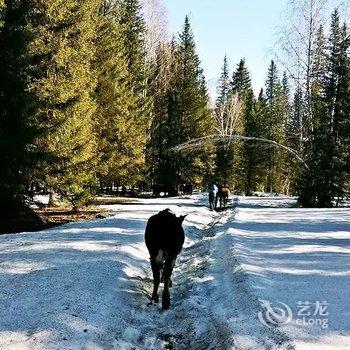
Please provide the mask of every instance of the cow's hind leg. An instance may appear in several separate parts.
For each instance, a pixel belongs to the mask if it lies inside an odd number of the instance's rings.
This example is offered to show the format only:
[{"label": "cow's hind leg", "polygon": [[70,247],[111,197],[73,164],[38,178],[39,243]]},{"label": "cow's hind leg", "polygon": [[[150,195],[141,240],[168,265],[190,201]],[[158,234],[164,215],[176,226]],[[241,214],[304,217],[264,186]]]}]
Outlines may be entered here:
[{"label": "cow's hind leg", "polygon": [[155,259],[151,259],[151,264],[153,275],[153,286],[152,301],[158,303],[159,301],[158,289],[160,281],[160,267],[156,260]]},{"label": "cow's hind leg", "polygon": [[162,297],[162,308],[165,310],[169,309],[170,305],[170,293],[169,289],[172,283],[171,281],[171,277],[172,273],[175,263],[175,258],[167,258],[165,262],[163,273],[164,275],[164,287]]}]

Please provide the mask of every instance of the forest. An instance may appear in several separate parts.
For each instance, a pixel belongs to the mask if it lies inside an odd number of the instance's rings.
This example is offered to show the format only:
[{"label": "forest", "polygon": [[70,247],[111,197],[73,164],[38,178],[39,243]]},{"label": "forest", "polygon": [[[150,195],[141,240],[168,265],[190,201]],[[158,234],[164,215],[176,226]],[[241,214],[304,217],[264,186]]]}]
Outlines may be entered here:
[{"label": "forest", "polygon": [[185,19],[180,33],[168,37],[166,20],[161,0],[0,0],[0,209],[2,213],[25,202],[37,192],[49,193],[52,202],[55,196],[66,199],[76,208],[89,202],[99,192],[114,192],[120,187],[172,196],[178,194],[181,186],[190,184],[193,188],[204,189],[213,182],[229,187],[234,193],[250,195],[258,191],[298,196],[300,204],[306,207],[336,207],[349,196],[350,143],[350,42],[349,31],[337,8],[325,18],[320,15],[322,2],[312,1],[313,5],[295,7],[292,14],[298,21],[293,32],[286,28],[282,33],[279,51],[266,69],[266,82],[257,95],[252,88],[251,75],[243,56],[230,72],[229,57],[224,57],[221,76],[218,82],[216,100],[212,102],[198,53],[189,15]]}]

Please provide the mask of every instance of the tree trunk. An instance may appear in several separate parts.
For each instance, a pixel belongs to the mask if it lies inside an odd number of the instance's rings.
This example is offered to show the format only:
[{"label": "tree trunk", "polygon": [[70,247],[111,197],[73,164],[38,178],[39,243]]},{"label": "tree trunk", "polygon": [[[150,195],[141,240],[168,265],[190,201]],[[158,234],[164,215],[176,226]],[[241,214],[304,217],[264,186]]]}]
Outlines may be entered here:
[{"label": "tree trunk", "polygon": [[54,192],[50,191],[49,194],[49,200],[48,205],[51,207],[57,206],[57,205],[56,201],[55,203]]}]

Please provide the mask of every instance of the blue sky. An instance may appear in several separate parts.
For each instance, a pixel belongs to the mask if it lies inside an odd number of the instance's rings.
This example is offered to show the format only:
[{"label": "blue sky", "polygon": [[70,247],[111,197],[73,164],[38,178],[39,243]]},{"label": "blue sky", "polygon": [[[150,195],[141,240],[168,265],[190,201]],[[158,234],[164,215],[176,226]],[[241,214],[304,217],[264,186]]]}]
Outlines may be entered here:
[{"label": "blue sky", "polygon": [[207,80],[211,89],[214,81],[220,74],[223,58],[226,52],[228,57],[231,71],[235,68],[239,60],[244,57],[252,76],[254,91],[259,91],[265,80],[267,67],[272,56],[270,49],[274,45],[278,28],[282,21],[282,16],[288,0],[164,0],[168,10],[169,24],[171,33],[176,33],[180,31],[186,14],[190,15],[192,26],[196,40],[198,52],[200,56]]}]

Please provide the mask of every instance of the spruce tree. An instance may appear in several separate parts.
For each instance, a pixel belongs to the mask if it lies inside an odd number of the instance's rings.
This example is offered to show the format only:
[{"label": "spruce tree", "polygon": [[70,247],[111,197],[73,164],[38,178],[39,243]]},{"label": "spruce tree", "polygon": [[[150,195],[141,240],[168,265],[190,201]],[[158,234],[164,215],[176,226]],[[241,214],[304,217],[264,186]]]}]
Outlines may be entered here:
[{"label": "spruce tree", "polygon": [[331,30],[328,42],[326,65],[326,72],[324,76],[321,93],[321,101],[318,105],[317,114],[318,123],[315,129],[314,140],[308,162],[308,168],[302,175],[299,196],[300,202],[305,206],[330,207],[339,204],[346,194],[346,187],[349,180],[349,148],[350,124],[349,120],[350,96],[350,86],[349,73],[350,69],[349,52],[349,36],[345,24],[341,26],[338,12],[336,10],[332,15]]},{"label": "spruce tree", "polygon": [[282,79],[282,90],[284,94],[287,98],[289,101],[290,87],[288,79],[287,73],[284,71]]},{"label": "spruce tree", "polygon": [[[187,141],[213,133],[215,123],[209,108],[209,99],[203,74],[198,56],[196,52],[196,47],[188,16],[186,17],[182,33],[180,34],[179,41],[174,50],[175,59],[173,63],[172,71],[171,86],[169,90],[168,105],[168,115],[167,126],[168,130],[166,144],[167,149]],[[199,150],[192,150],[185,154],[171,155],[168,164],[169,173],[167,186],[170,187],[170,192],[177,192],[177,188],[180,183],[187,182],[200,185],[212,170],[214,164],[213,157],[213,151],[209,146],[203,149]]]},{"label": "spruce tree", "polygon": [[28,73],[30,65],[33,64],[28,54],[28,46],[30,42],[30,38],[26,29],[29,20],[33,14],[30,2],[22,0],[13,0],[4,2],[2,16],[3,26],[0,30],[0,154],[1,167],[0,172],[0,233],[6,233],[43,228],[43,222],[31,209],[27,207],[28,191],[33,175],[38,165],[39,153],[34,145],[34,141],[41,131],[34,117],[33,110],[33,97],[31,92],[27,87],[29,77]]},{"label": "spruce tree", "polygon": [[[252,124],[254,100],[254,95],[252,89],[250,74],[246,66],[245,59],[241,59],[237,66],[236,71],[233,72],[231,84],[232,92],[233,94],[237,94],[242,104],[242,111],[241,115],[242,123],[242,130],[238,134],[242,133],[246,136],[252,136],[250,135],[254,131],[249,129]],[[241,143],[236,141],[235,148],[235,153],[234,157],[235,161],[235,170],[236,179],[235,187],[239,190],[247,193],[251,193],[251,189],[252,179],[252,169],[254,161],[251,157],[254,157],[252,150],[252,145],[248,142]]]},{"label": "spruce tree", "polygon": [[4,2],[2,16],[3,26],[0,31],[0,151],[0,212],[13,203],[23,203],[29,182],[28,178],[36,159],[33,141],[39,130],[32,116],[32,94],[27,90],[28,72],[30,61],[27,52],[29,38],[26,30],[27,22],[31,9],[29,1],[12,0]]},{"label": "spruce tree", "polygon": [[156,51],[156,56],[153,70],[153,75],[151,83],[151,94],[154,100],[152,111],[153,116],[150,131],[150,138],[147,149],[148,169],[148,173],[150,177],[153,191],[157,196],[165,187],[169,188],[170,184],[167,184],[169,172],[168,166],[170,163],[169,153],[167,149],[167,140],[170,135],[169,130],[168,117],[169,109],[168,111],[170,97],[169,93],[172,74],[172,68],[174,68],[175,43],[171,44],[167,44],[159,45]]},{"label": "spruce tree", "polygon": [[[255,191],[261,191],[265,189],[267,173],[267,162],[269,150],[267,149],[266,145],[256,141],[248,141],[243,144],[242,154],[243,180],[243,189],[246,195],[250,195]],[[252,90],[251,90],[246,94],[244,112],[244,136],[260,138],[265,138],[267,133],[268,109],[263,89],[262,88],[257,99],[255,99]]]},{"label": "spruce tree", "polygon": [[96,50],[95,63],[95,69],[98,76],[95,97],[97,104],[97,109],[94,117],[94,121],[97,137],[99,159],[98,168],[98,176],[100,181],[108,184],[115,183],[121,185],[134,185],[140,179],[142,166],[144,162],[144,136],[139,128],[137,117],[137,97],[132,89],[133,83],[132,78],[127,66],[124,47],[124,43],[116,16],[111,13],[106,6],[101,6],[97,34],[95,41]]},{"label": "spruce tree", "polygon": [[238,65],[236,70],[233,74],[231,84],[233,93],[238,93],[241,98],[244,98],[245,93],[250,92],[251,88],[252,89],[251,85],[251,81],[250,74],[246,66],[245,61],[244,59],[241,59]]},{"label": "spruce tree", "polygon": [[31,39],[28,49],[30,60],[35,63],[30,68],[29,74],[30,78],[27,87],[33,96],[34,102],[34,117],[43,130],[43,135],[36,140],[36,147],[43,152],[48,152],[53,158],[53,162],[43,162],[40,171],[36,174],[42,186],[51,192],[56,192],[69,199],[76,205],[85,201],[93,183],[96,144],[93,129],[92,119],[96,106],[92,96],[95,85],[95,77],[92,68],[92,62],[95,50],[93,41],[96,34],[96,19],[98,0],[68,0],[63,3],[59,0],[39,0],[32,4],[33,17],[27,27],[28,34]]},{"label": "spruce tree", "polygon": [[[243,145],[242,154],[242,164],[244,176],[244,184],[243,188],[246,195],[252,195],[252,192],[257,190],[256,185],[257,180],[256,175],[256,168],[259,161],[257,157],[255,146],[252,142],[247,142]],[[259,127],[257,124],[256,115],[254,115],[254,107],[255,101],[253,91],[249,90],[246,94],[244,110],[244,136],[253,137],[259,137]]]},{"label": "spruce tree", "polygon": [[[234,146],[230,140],[217,144],[216,154],[216,158],[215,181],[224,186],[228,186],[232,187],[234,179]],[[228,115],[230,106],[229,107],[229,102],[232,97],[232,87],[230,85],[228,62],[226,55],[224,59],[222,70],[217,91],[219,92],[216,101],[216,106],[215,111],[217,119],[217,126],[218,130],[224,129],[229,117]]]},{"label": "spruce tree", "polygon": [[124,43],[125,57],[129,72],[133,82],[132,87],[136,96],[138,123],[140,131],[144,134],[144,140],[141,147],[145,147],[146,139],[146,133],[150,124],[150,114],[152,106],[152,99],[149,95],[148,90],[148,83],[150,76],[150,71],[147,63],[145,49],[145,43],[146,27],[141,10],[141,5],[139,0],[120,0],[118,3],[119,8],[118,21]]},{"label": "spruce tree", "polygon": [[[266,99],[268,112],[267,115],[265,130],[266,130],[265,138],[283,144],[285,135],[286,119],[286,113],[285,113],[287,106],[286,104],[287,98],[284,93],[281,81],[279,80],[277,68],[275,62],[272,60],[268,69],[268,73],[266,83]],[[271,147],[266,157],[268,173],[266,180],[266,190],[269,191],[280,192],[284,190],[285,184],[284,154],[276,147]]]},{"label": "spruce tree", "polygon": [[269,65],[268,70],[266,84],[266,100],[269,106],[274,106],[276,99],[281,88],[280,82],[279,80],[277,67],[274,61],[272,60]]},{"label": "spruce tree", "polygon": [[216,108],[218,109],[222,109],[227,104],[230,93],[231,87],[230,89],[229,73],[228,60],[226,55],[225,54],[221,75],[219,81],[218,89],[217,90],[218,96],[216,100]]}]

